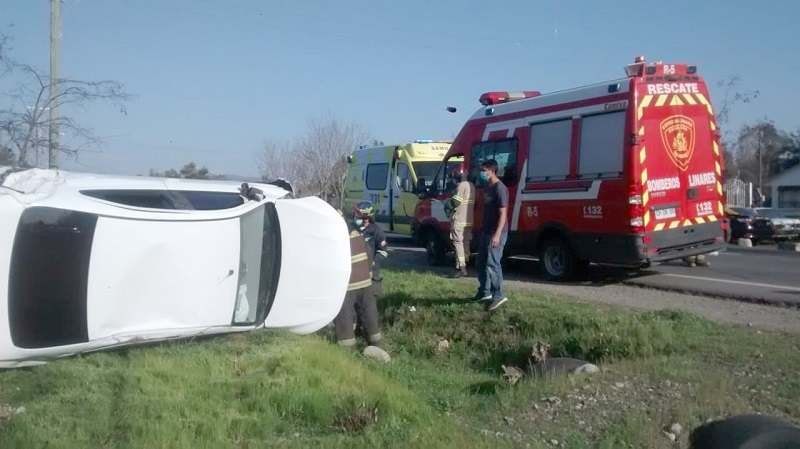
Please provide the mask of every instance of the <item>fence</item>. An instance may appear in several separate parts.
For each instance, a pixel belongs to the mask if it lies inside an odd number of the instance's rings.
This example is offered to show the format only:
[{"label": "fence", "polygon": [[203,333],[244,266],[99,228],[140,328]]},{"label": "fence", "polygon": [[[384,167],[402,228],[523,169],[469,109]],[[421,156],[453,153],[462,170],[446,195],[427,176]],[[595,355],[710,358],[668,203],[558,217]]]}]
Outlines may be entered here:
[{"label": "fence", "polygon": [[754,204],[753,187],[753,182],[746,182],[738,178],[734,178],[726,181],[724,187],[726,197],[727,205],[741,207],[750,207]]}]

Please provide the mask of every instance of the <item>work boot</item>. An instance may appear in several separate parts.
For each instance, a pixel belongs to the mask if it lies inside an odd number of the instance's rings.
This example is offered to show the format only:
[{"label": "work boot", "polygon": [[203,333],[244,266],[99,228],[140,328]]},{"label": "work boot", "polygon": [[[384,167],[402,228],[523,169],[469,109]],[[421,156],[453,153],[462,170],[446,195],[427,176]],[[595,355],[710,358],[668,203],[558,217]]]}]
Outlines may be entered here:
[{"label": "work boot", "polygon": [[696,257],[696,264],[697,266],[706,267],[710,266],[710,262],[708,261],[704,255],[700,255]]},{"label": "work boot", "polygon": [[454,279],[463,277],[467,276],[467,272],[465,267],[461,267],[461,268],[456,269],[452,275],[449,277]]}]

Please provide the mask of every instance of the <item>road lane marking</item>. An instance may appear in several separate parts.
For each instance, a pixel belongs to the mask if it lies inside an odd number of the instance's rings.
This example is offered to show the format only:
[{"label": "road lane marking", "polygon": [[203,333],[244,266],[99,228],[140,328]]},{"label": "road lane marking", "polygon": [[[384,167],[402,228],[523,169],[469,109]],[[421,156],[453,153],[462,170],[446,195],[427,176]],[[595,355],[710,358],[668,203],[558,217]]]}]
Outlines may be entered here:
[{"label": "road lane marking", "polygon": [[745,281],[728,280],[722,279],[705,277],[675,274],[669,273],[660,273],[666,276],[698,280],[744,285],[768,288],[774,288],[795,291],[800,291],[800,287],[782,286],[783,285],[768,284]]}]

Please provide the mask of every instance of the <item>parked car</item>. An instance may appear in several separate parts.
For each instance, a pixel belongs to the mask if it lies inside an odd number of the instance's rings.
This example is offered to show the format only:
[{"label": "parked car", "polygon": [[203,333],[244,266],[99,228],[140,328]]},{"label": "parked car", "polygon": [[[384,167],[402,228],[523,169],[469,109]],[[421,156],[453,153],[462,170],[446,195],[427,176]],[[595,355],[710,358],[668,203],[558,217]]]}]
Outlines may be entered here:
[{"label": "parked car", "polygon": [[725,209],[726,218],[729,224],[728,235],[726,235],[726,241],[734,243],[741,239],[753,239],[755,211],[751,209],[739,207],[729,207]]},{"label": "parked car", "polygon": [[349,239],[346,225],[335,209],[316,197],[295,199],[291,193],[274,185],[219,181],[113,176],[35,169],[16,171],[0,166],[0,308],[6,319],[0,319],[0,368],[28,366],[79,353],[144,342],[266,328],[284,328],[300,334],[315,332],[332,321],[341,308],[350,273]]},{"label": "parked car", "polygon": [[771,240],[777,241],[795,239],[800,235],[800,219],[790,217],[786,210],[774,208],[754,208],[761,218],[766,221],[765,225],[771,227],[773,231]]}]

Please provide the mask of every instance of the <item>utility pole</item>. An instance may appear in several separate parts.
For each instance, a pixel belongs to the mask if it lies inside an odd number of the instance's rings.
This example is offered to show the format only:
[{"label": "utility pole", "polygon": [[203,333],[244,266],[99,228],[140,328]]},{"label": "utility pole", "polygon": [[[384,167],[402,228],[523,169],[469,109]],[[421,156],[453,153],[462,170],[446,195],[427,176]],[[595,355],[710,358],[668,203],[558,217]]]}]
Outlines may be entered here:
[{"label": "utility pole", "polygon": [[49,169],[58,169],[59,134],[58,125],[58,96],[59,92],[58,77],[58,55],[60,28],[60,0],[50,0],[51,6],[50,29],[50,80],[49,93],[50,97],[49,120]]},{"label": "utility pole", "polygon": [[759,129],[758,134],[758,146],[757,150],[758,154],[757,153],[758,163],[758,181],[759,201],[759,205],[761,205],[762,185],[762,149],[763,129]]}]

